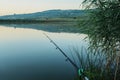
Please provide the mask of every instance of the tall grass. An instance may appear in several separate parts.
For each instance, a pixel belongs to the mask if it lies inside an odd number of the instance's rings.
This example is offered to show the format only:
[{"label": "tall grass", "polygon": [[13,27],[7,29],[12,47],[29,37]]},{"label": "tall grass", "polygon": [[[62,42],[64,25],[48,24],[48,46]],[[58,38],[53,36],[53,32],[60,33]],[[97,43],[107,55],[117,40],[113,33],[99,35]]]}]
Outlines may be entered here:
[{"label": "tall grass", "polygon": [[[84,5],[86,9],[92,9],[88,17],[89,17],[88,20],[86,20],[84,24],[80,26],[84,33],[88,34],[88,36],[90,44],[89,48],[90,46],[91,51],[87,50],[87,52],[85,53],[81,52],[82,53],[78,54],[80,51],[79,50],[76,54],[78,55],[85,54],[87,55],[87,58],[84,58],[86,62],[83,64],[82,65],[86,73],[89,77],[92,80],[120,80],[120,56],[117,54],[120,54],[120,25],[120,0],[84,0],[83,5]],[[117,47],[119,50],[118,52],[116,49]],[[78,56],[79,58],[83,56]],[[84,61],[81,62],[84,63]],[[85,21],[81,22],[82,23]],[[87,64],[87,68],[86,66]]]},{"label": "tall grass", "polygon": [[[77,58],[76,57],[78,64],[79,62],[80,69],[81,67],[84,71],[84,73],[89,79],[90,80],[115,80],[114,78],[116,77],[116,80],[119,80],[120,80],[120,66],[117,64],[120,64],[120,58],[119,60],[117,56],[112,56],[112,59],[111,56],[109,57],[104,53],[100,50],[96,51],[96,53],[94,54],[89,50],[84,47],[83,47],[79,50],[75,48],[73,50]],[[82,80],[78,78],[80,77],[78,77],[77,80]],[[117,68],[117,72],[116,70]]]}]

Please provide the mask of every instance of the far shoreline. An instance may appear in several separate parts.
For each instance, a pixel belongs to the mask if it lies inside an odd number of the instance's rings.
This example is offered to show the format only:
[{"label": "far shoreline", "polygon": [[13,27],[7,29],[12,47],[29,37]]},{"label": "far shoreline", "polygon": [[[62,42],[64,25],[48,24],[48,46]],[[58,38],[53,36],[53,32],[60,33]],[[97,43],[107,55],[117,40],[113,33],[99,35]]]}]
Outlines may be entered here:
[{"label": "far shoreline", "polygon": [[14,24],[14,23],[19,24],[23,24],[27,23],[25,24],[29,23],[27,24],[40,23],[72,23],[70,22],[74,23],[79,21],[76,19],[49,19],[45,20],[44,18],[44,20],[40,20],[28,19],[0,19],[0,24]]}]

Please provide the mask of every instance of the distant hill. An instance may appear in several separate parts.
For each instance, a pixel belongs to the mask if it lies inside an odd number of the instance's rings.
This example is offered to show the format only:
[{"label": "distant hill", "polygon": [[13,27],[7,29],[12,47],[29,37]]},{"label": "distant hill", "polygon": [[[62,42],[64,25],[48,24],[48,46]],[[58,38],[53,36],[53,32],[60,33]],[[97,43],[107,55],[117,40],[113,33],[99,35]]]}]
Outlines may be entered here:
[{"label": "distant hill", "polygon": [[84,10],[48,10],[46,11],[33,13],[25,14],[16,14],[12,15],[0,16],[0,19],[42,19],[55,18],[69,18],[74,17],[72,18],[77,17],[78,17],[85,14]]}]

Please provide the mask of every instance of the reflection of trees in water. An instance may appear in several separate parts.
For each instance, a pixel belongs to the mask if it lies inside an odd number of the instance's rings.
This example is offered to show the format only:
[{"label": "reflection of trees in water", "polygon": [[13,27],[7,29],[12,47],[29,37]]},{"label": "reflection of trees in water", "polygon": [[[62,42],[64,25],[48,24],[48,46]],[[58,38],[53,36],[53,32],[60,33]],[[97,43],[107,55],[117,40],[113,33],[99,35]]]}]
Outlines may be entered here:
[{"label": "reflection of trees in water", "polygon": [[51,32],[63,32],[76,33],[80,32],[80,31],[76,23],[58,23],[50,24],[52,23],[48,23],[44,24],[3,24],[7,27],[11,27],[18,28],[28,28],[40,30]]}]

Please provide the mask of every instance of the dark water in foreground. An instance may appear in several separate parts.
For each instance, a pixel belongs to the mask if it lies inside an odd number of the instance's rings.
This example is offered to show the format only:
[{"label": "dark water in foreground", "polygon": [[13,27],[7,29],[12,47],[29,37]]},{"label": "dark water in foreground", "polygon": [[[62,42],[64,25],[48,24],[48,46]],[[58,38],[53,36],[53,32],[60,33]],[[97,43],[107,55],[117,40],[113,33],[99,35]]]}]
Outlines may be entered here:
[{"label": "dark water in foreground", "polygon": [[87,45],[86,44],[83,39],[84,39],[86,35],[75,33],[76,31],[70,27],[63,28],[63,25],[45,25],[29,24],[23,25],[25,24],[19,25],[14,25],[16,24],[8,25],[9,24],[2,26],[1,24],[0,29],[0,80],[73,80],[75,76],[75,71],[73,67],[70,63],[65,61],[66,58],[57,50],[56,49],[54,45],[50,43],[50,41],[42,34],[45,33],[55,41],[63,51],[65,51],[68,56],[72,59],[71,54],[71,52],[74,56],[74,53],[72,53],[72,49],[75,47],[79,48],[80,47],[83,45]]}]

